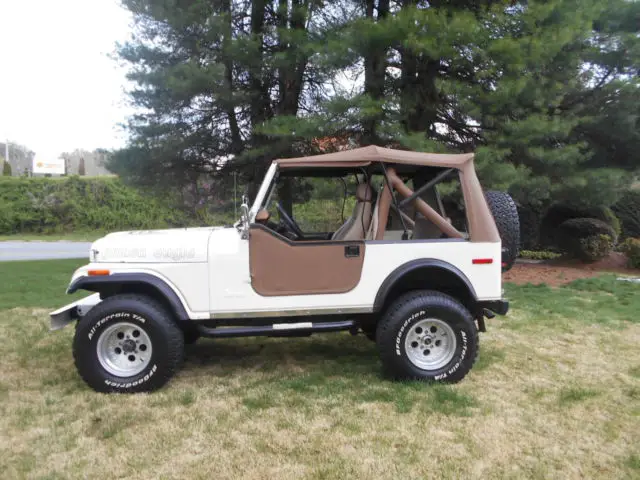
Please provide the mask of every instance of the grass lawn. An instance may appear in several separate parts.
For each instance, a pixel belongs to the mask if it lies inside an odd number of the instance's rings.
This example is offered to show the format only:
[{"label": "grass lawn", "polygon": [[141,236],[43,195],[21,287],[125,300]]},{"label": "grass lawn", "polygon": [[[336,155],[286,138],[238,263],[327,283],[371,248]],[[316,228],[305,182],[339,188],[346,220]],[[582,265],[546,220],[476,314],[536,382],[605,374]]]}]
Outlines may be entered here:
[{"label": "grass lawn", "polygon": [[[2,478],[101,478],[105,477],[225,479],[466,478],[640,478],[640,286],[606,277],[579,281],[557,290],[543,286],[505,286],[513,308],[508,317],[488,321],[489,332],[482,334],[479,362],[463,382],[453,386],[391,382],[381,377],[375,346],[363,336],[327,334],[298,339],[265,339],[204,340],[188,349],[184,367],[169,385],[157,393],[129,396],[96,394],[83,384],[74,370],[71,354],[72,327],[49,334],[46,308],[57,307],[75,262],[50,261],[4,267],[0,328],[0,470]],[[39,290],[32,294],[11,286],[11,276],[18,276]]]},{"label": "grass lawn", "polygon": [[63,241],[71,241],[92,242],[103,236],[109,232],[89,231],[84,232],[80,231],[75,232],[52,234],[26,234],[4,235],[0,235],[0,241]]},{"label": "grass lawn", "polygon": [[0,311],[16,307],[55,307],[60,306],[87,295],[86,291],[66,296],[65,291],[73,273],[78,267],[87,264],[88,259],[66,259],[64,260],[16,261],[6,262],[0,262]]}]

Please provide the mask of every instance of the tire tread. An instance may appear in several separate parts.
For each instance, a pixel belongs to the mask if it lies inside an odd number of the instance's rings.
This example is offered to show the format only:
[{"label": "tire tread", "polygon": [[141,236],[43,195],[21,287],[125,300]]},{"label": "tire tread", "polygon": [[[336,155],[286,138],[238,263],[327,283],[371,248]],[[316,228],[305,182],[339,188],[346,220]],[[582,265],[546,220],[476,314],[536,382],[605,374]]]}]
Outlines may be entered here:
[{"label": "tire tread", "polygon": [[[184,334],[172,318],[172,314],[160,303],[151,297],[140,294],[118,294],[104,300],[93,308],[87,315],[78,321],[72,349],[74,361],[79,374],[86,383],[97,391],[108,393],[115,392],[130,393],[155,390],[163,386],[180,369],[184,356]],[[165,368],[159,369],[151,381],[137,385],[129,390],[116,389],[98,381],[89,374],[89,370],[82,368],[82,359],[79,352],[78,338],[83,334],[83,320],[101,316],[104,312],[111,308],[112,303],[123,300],[130,301],[145,305],[148,309],[155,311],[153,317],[165,332],[166,336],[168,356]]]},{"label": "tire tread", "polygon": [[428,297],[441,307],[450,309],[461,315],[465,321],[473,326],[471,343],[477,346],[473,350],[468,369],[460,369],[451,377],[444,381],[448,383],[454,383],[461,380],[476,362],[479,349],[479,335],[472,316],[468,309],[457,300],[450,296],[441,292],[432,290],[413,290],[399,296],[386,310],[378,326],[376,338],[383,367],[387,374],[396,379],[420,379],[413,375],[409,375],[396,367],[394,349],[394,345],[388,342],[395,342],[395,335],[390,334],[390,330],[394,329],[398,312],[416,300]]}]

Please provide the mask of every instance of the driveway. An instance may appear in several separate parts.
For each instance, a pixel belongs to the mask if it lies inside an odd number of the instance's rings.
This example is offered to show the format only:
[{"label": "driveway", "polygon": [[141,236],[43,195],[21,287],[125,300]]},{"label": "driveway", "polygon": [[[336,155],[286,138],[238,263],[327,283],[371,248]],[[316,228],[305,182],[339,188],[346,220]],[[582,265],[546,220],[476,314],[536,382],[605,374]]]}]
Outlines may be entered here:
[{"label": "driveway", "polygon": [[88,258],[91,242],[85,242],[57,241],[54,242],[34,241],[4,241],[0,243],[0,261],[25,260],[59,259],[78,258]]}]

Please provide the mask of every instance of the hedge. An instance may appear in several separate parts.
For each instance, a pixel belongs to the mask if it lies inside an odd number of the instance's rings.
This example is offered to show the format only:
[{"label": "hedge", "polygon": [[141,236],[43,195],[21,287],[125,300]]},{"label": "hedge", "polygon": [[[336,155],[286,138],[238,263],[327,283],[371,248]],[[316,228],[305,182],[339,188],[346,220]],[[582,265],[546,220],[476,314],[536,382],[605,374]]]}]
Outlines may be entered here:
[{"label": "hedge", "polygon": [[563,252],[586,261],[595,261],[608,255],[612,250],[616,241],[616,234],[613,228],[608,224],[600,220],[589,218],[576,218],[567,220],[560,225],[557,230],[557,239],[558,245]]},{"label": "hedge", "polygon": [[622,198],[612,207],[613,210],[620,220],[622,227],[622,238],[636,238],[640,237],[640,190],[630,190],[624,194]]},{"label": "hedge", "polygon": [[613,211],[607,207],[579,208],[570,205],[560,204],[555,204],[550,207],[545,214],[540,225],[540,242],[543,247],[559,247],[561,241],[559,227],[568,220],[582,218],[598,220],[605,223],[611,227],[613,232],[611,235],[615,243],[621,233],[621,222]]},{"label": "hedge", "polygon": [[640,269],[640,238],[629,238],[619,246],[621,250],[626,255],[629,261],[629,267],[636,268]]},{"label": "hedge", "polygon": [[58,233],[71,231],[144,229],[186,226],[198,224],[198,219],[179,208],[172,207],[169,203],[125,186],[119,179],[106,177],[82,178],[75,176],[59,178],[0,177],[0,234],[33,233]]}]

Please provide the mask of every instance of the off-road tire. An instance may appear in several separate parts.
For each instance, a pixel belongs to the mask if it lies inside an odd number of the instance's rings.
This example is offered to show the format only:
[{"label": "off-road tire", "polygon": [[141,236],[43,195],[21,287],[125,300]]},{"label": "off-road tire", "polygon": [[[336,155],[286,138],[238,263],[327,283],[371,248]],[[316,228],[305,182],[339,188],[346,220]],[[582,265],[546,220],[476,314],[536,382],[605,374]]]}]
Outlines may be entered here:
[{"label": "off-road tire", "polygon": [[[479,341],[477,328],[470,312],[460,303],[452,297],[436,291],[423,290],[406,293],[395,300],[386,310],[377,328],[377,342],[384,371],[392,378],[400,380],[408,379],[449,383],[454,383],[462,380],[472,367],[478,355]],[[433,318],[447,325],[455,337],[455,346],[452,358],[447,363],[436,369],[423,369],[413,363],[407,351],[406,338],[415,327]]]},{"label": "off-road tire", "polygon": [[509,271],[515,262],[519,252],[520,240],[520,225],[517,207],[511,196],[507,192],[493,191],[487,191],[485,194],[486,199],[497,226],[502,243],[503,252],[502,257],[503,271]]},{"label": "off-road tire", "polygon": [[[73,354],[76,367],[83,380],[96,391],[107,393],[111,392],[126,393],[146,392],[156,390],[163,386],[177,371],[183,359],[184,353],[184,342],[183,333],[174,321],[172,314],[162,305],[150,297],[136,294],[122,294],[109,297],[94,307],[78,322],[73,343]],[[99,340],[102,334],[117,324],[138,326],[151,341],[151,352],[148,363],[142,371],[130,376],[117,376],[111,373],[100,363],[98,351]]]}]

